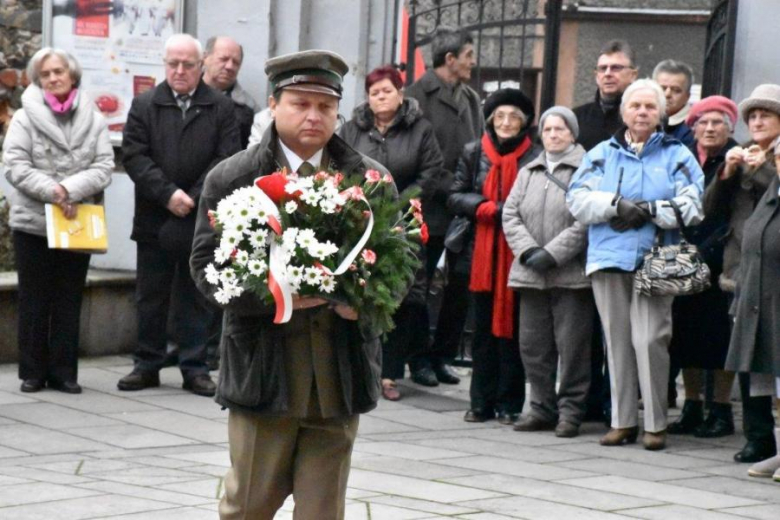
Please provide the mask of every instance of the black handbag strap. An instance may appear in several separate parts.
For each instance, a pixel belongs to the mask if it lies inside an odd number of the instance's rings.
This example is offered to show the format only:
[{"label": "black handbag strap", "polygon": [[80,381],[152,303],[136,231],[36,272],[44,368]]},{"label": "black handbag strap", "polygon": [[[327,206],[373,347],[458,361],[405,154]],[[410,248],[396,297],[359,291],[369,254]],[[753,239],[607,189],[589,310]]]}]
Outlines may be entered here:
[{"label": "black handbag strap", "polygon": [[568,192],[568,187],[564,182],[557,178],[547,169],[545,169],[545,176],[562,190],[566,193]]},{"label": "black handbag strap", "polygon": [[687,227],[684,222],[681,211],[678,204],[674,200],[670,200],[668,201],[674,212],[679,228],[682,238],[687,241],[686,235]]}]

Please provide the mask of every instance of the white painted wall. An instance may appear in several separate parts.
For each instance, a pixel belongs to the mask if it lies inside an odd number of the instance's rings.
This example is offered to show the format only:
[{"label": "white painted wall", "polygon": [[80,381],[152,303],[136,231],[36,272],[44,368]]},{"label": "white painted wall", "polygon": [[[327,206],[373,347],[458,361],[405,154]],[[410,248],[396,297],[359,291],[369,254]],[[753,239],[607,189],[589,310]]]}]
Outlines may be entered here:
[{"label": "white painted wall", "polygon": [[[737,103],[748,97],[755,87],[764,83],[780,83],[780,48],[774,43],[771,36],[780,17],[780,3],[776,0],[752,0],[739,3],[737,23],[732,99]],[[747,129],[743,121],[738,124],[735,138],[740,142],[746,141],[748,137]]]}]

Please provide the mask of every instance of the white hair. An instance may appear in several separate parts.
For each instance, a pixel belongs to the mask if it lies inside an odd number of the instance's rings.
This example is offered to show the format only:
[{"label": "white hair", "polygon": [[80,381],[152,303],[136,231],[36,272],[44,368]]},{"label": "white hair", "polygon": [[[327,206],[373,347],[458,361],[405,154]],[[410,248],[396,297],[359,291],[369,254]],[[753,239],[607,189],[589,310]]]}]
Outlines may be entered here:
[{"label": "white hair", "polygon": [[74,87],[79,87],[82,75],[82,69],[76,58],[66,51],[61,49],[49,47],[44,47],[35,53],[30,60],[27,67],[27,75],[30,81],[39,87],[41,86],[40,79],[40,69],[45,59],[54,56],[58,57],[68,70]]},{"label": "white hair", "polygon": [[164,45],[164,55],[167,56],[169,49],[174,46],[182,44],[189,44],[195,46],[197,53],[197,60],[203,60],[203,49],[201,43],[196,39],[190,35],[185,33],[178,33],[170,36],[166,41]]},{"label": "white hair", "polygon": [[635,93],[642,90],[649,90],[655,95],[661,118],[666,114],[666,99],[663,90],[657,82],[651,79],[647,78],[638,80],[627,87],[622,96],[620,111],[622,115],[628,102]]}]

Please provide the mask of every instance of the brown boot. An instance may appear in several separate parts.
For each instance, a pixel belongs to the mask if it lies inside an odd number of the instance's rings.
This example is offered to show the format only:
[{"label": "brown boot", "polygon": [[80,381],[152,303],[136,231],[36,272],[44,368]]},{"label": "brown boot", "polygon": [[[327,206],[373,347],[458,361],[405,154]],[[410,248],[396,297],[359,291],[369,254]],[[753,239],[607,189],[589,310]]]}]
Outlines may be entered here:
[{"label": "brown boot", "polygon": [[666,431],[664,430],[659,432],[645,432],[643,438],[643,445],[646,450],[654,451],[664,449],[666,444]]},{"label": "brown boot", "polygon": [[624,444],[632,444],[636,442],[638,435],[638,426],[627,428],[613,428],[605,435],[599,441],[602,446],[618,446]]}]

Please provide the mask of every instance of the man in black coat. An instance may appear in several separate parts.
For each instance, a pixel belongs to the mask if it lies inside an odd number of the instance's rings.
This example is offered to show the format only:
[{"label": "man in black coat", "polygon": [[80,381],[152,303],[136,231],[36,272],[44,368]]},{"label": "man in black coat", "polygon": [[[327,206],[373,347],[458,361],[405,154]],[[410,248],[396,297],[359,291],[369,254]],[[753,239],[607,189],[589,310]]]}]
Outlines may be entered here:
[{"label": "man in black coat", "polygon": [[620,106],[623,92],[637,77],[634,54],[628,43],[621,40],[613,40],[606,43],[602,48],[599,55],[595,72],[595,77],[597,88],[595,101],[576,107],[573,111],[577,117],[580,130],[579,142],[588,151],[601,142],[610,138],[623,124],[620,112]]},{"label": "man in black coat", "polygon": [[[444,249],[444,239],[451,217],[447,211],[446,204],[456,166],[466,144],[480,138],[484,129],[484,121],[479,96],[467,83],[476,64],[475,52],[472,38],[466,31],[440,26],[432,40],[433,68],[405,91],[406,96],[418,100],[424,118],[431,122],[443,157],[443,165],[440,185],[432,198],[425,202],[423,209],[430,236],[426,249],[426,273],[429,280],[433,277],[437,263]],[[449,366],[455,356],[466,315],[466,308],[461,314],[447,312],[440,316],[432,352],[424,357],[416,357],[409,361],[413,380],[419,384],[434,386],[441,382],[455,385],[460,381]],[[463,299],[466,288],[451,283],[444,298]]]},{"label": "man in black coat", "polygon": [[165,59],[166,81],[135,99],[129,112],[123,138],[123,161],[127,172],[135,184],[135,213],[131,238],[137,242],[137,274],[138,340],[133,371],[118,382],[119,390],[138,390],[159,385],[159,372],[165,361],[169,307],[175,299],[175,338],[179,348],[179,364],[183,377],[183,387],[199,395],[214,396],[215,386],[209,376],[206,361],[207,324],[211,315],[209,304],[197,290],[189,274],[187,262],[193,237],[197,204],[206,174],[217,163],[239,151],[239,137],[233,113],[232,101],[206,85],[200,78],[202,52],[199,42],[189,35],[179,34],[170,37],[166,44]]}]

